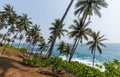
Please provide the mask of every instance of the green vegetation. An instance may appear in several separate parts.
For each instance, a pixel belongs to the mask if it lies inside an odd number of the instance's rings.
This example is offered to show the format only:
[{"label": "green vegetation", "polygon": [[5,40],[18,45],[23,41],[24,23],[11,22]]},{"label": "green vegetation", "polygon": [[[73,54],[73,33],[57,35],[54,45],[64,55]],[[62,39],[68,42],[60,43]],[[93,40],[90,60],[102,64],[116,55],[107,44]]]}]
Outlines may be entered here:
[{"label": "green vegetation", "polygon": [[[76,4],[75,5],[75,13],[74,11],[75,17],[76,15],[78,19],[74,19],[73,24],[69,26],[70,32],[68,32],[69,30],[64,29],[65,24],[63,22],[74,0],[71,0],[70,3],[67,8],[61,19],[55,19],[55,21],[51,24],[53,25],[49,28],[50,32],[51,30],[48,43],[46,43],[41,33],[41,30],[39,25],[33,23],[27,15],[28,14],[24,14],[24,13],[20,15],[15,12],[12,6],[8,5],[9,4],[5,5],[2,11],[0,11],[0,31],[4,30],[7,31],[2,34],[0,32],[0,47],[2,51],[2,54],[6,53],[9,49],[18,51],[23,54],[24,58],[23,59],[23,63],[27,65],[41,67],[50,67],[53,71],[54,72],[60,70],[58,71],[63,71],[67,73],[71,73],[73,76],[78,77],[119,77],[120,75],[120,63],[118,60],[114,60],[113,62],[104,63],[105,71],[103,72],[102,73],[99,69],[88,66],[87,65],[76,62],[71,62],[71,60],[77,48],[79,43],[81,44],[81,47],[84,39],[85,41],[89,47],[93,56],[93,67],[94,65],[95,53],[97,49],[100,53],[101,54],[102,53],[102,49],[101,46],[105,47],[105,46],[102,42],[107,39],[102,38],[105,36],[100,36],[100,32],[95,32],[90,28],[88,27],[91,22],[91,16],[93,16],[93,14],[98,15],[100,18],[101,16],[100,10],[102,7],[107,8],[108,4],[104,1],[106,0],[78,0]],[[69,37],[73,39],[73,45],[68,44],[62,41],[59,44],[57,50],[58,51],[60,52],[60,55],[65,55],[67,60],[70,62],[65,61],[58,57],[52,57],[52,55],[55,43],[57,38],[61,39],[61,35],[62,36],[66,35],[64,33],[66,32]],[[41,51],[37,53],[33,53],[35,47],[38,47],[38,50]],[[17,42],[19,41],[18,46],[14,47],[13,44]],[[24,48],[21,48],[21,44],[23,45],[24,42]],[[95,65],[99,68],[101,68],[101,66],[97,65]],[[49,51],[45,54],[42,53],[46,51]],[[89,41],[89,37],[93,39]],[[12,55],[14,53],[13,51]]]},{"label": "green vegetation", "polygon": [[107,39],[104,38],[104,34],[103,36],[100,36],[100,32],[95,33],[94,31],[91,35],[92,36],[92,40],[87,42],[87,45],[89,45],[89,49],[90,49],[93,56],[93,68],[94,66],[94,62],[96,50],[98,50],[100,54],[102,54],[102,50],[101,45],[103,47],[107,47],[101,42]]},{"label": "green vegetation", "polygon": [[[120,75],[120,62],[117,60],[112,61],[114,62],[104,63],[105,69],[105,70],[106,71],[102,72],[98,69],[96,68],[93,68],[89,66],[84,65],[86,64],[77,63],[79,62],[74,62],[68,63],[68,62],[63,60],[60,58],[56,57],[52,57],[52,58],[44,60],[30,59],[23,59],[23,62],[28,65],[31,65],[41,67],[50,67],[51,65],[51,69],[54,71],[60,70],[65,72],[66,73],[68,72],[72,74],[73,76],[78,77],[119,77]],[[99,65],[95,65],[98,66],[99,69],[99,67]]]}]

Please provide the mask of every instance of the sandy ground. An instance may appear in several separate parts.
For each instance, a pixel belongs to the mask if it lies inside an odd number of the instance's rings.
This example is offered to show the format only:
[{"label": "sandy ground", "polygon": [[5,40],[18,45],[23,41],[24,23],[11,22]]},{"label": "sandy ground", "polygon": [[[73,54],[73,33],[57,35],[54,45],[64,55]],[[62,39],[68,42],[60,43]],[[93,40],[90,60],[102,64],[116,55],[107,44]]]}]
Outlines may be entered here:
[{"label": "sandy ground", "polygon": [[44,68],[42,68],[27,66],[22,64],[21,59],[14,57],[0,56],[0,77],[54,77],[52,75],[48,75],[41,72],[46,70],[46,68],[42,69]]}]

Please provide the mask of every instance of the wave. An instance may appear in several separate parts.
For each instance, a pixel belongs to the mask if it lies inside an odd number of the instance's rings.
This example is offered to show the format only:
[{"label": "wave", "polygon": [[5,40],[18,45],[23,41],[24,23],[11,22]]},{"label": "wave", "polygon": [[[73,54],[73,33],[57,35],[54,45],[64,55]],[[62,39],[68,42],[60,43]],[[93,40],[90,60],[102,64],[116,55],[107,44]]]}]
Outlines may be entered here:
[{"label": "wave", "polygon": [[[76,61],[80,63],[84,64],[88,66],[92,66],[91,67],[93,66],[92,60],[91,62],[90,58],[84,59],[77,58],[73,58],[72,61]],[[94,67],[100,70],[102,72],[106,71],[105,70],[105,68],[102,62],[95,62],[95,65],[99,65],[103,67],[101,68],[100,68],[96,66]],[[66,60],[66,57],[64,56],[59,56],[64,60]]]}]

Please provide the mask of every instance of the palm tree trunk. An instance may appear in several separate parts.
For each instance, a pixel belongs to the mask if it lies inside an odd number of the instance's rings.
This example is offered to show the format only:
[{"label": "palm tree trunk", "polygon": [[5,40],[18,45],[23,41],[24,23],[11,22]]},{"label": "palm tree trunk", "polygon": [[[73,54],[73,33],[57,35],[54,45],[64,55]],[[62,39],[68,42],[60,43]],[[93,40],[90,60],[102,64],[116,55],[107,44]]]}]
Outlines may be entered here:
[{"label": "palm tree trunk", "polygon": [[9,31],[7,33],[3,35],[1,42],[2,44],[3,42],[4,41],[6,36],[8,35]]},{"label": "palm tree trunk", "polygon": [[60,23],[58,26],[58,30],[57,30],[53,39],[53,41],[50,48],[48,52],[49,52],[47,58],[50,58],[52,54],[55,42],[56,42],[56,39],[58,35],[60,28],[60,26],[61,22],[62,24],[70,8],[73,3],[74,0],[71,0],[70,3],[67,8],[62,18],[61,19]]},{"label": "palm tree trunk", "polygon": [[51,44],[51,46],[48,52],[47,58],[50,58],[52,54],[55,43],[57,37],[55,35]]},{"label": "palm tree trunk", "polygon": [[[13,40],[11,41],[14,41],[16,38],[13,37],[16,36],[17,36],[19,32],[15,34],[12,38]],[[12,46],[14,42],[13,42],[12,42],[11,46]]]},{"label": "palm tree trunk", "polygon": [[33,44],[32,50],[31,50],[33,53],[36,43],[34,46]]},{"label": "palm tree trunk", "polygon": [[95,56],[95,50],[97,49],[94,49],[93,56],[93,68],[94,68]]},{"label": "palm tree trunk", "polygon": [[80,41],[76,38],[75,42],[74,43],[73,47],[70,54],[69,61],[67,62],[70,62],[72,58],[77,47],[79,42]]},{"label": "palm tree trunk", "polygon": [[18,46],[19,49],[21,42],[21,41],[20,39],[20,42]]}]

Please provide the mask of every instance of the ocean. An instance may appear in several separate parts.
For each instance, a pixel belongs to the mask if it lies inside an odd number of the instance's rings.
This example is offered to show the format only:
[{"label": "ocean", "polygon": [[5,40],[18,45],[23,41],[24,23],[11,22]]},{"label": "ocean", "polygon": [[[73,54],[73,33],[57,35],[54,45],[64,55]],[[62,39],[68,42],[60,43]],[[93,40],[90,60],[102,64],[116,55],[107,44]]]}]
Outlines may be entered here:
[{"label": "ocean", "polygon": [[[120,60],[120,43],[106,43],[105,45],[107,46],[104,48],[102,48],[102,54],[98,54],[100,53],[97,51],[96,52],[95,63],[100,64],[104,63],[105,62],[111,62],[115,59]],[[92,63],[93,58],[91,52],[87,46],[83,45],[81,47],[81,44],[79,44],[76,50],[72,59],[72,61],[77,61],[81,63],[88,64],[86,65],[91,65]],[[58,44],[56,44],[53,51],[53,56],[58,56],[59,54],[59,52],[57,50]],[[35,47],[34,52],[39,52],[37,48],[36,49]],[[63,59],[67,59],[66,58],[65,56],[59,56],[62,57]]]}]

